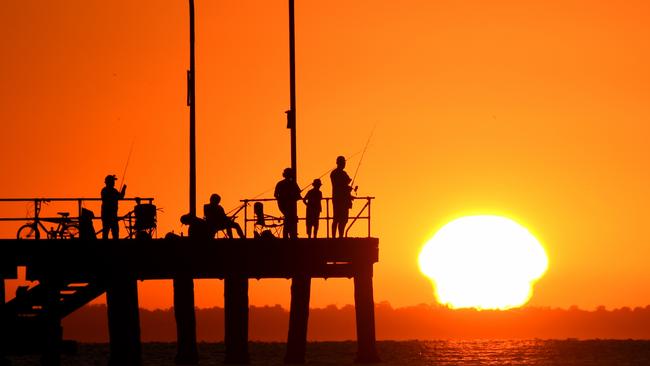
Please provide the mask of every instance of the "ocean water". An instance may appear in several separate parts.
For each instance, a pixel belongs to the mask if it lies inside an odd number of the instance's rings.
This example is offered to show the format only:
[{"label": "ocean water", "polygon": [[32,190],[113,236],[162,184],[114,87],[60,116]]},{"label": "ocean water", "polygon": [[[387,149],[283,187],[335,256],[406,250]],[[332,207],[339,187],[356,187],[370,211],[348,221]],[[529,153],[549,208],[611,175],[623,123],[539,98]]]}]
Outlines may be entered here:
[{"label": "ocean water", "polygon": [[[383,362],[379,365],[442,365],[447,366],[506,365],[611,366],[639,366],[650,365],[650,341],[626,340],[481,340],[477,341],[378,341],[378,349]],[[353,365],[356,348],[356,342],[314,342],[308,344],[307,357],[307,365]],[[106,365],[108,357],[108,346],[104,344],[80,344],[76,355],[63,356],[61,365]],[[285,348],[284,343],[266,343],[252,342],[250,346],[251,365],[282,365]],[[174,365],[173,360],[176,345],[168,343],[145,343],[143,347],[143,365]],[[224,345],[221,343],[200,343],[201,365],[223,365]],[[39,365],[38,356],[11,356],[13,365]]]}]

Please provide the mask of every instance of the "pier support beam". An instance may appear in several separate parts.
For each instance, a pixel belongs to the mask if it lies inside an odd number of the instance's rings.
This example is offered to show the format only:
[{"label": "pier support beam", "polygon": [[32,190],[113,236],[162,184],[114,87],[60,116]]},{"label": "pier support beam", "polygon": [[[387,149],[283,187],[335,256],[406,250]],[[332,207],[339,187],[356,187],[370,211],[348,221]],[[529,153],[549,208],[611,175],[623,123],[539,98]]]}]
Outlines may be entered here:
[{"label": "pier support beam", "polygon": [[375,363],[380,362],[376,347],[375,321],[374,310],[373,284],[372,279],[373,274],[372,263],[363,268],[354,278],[354,291],[356,318],[356,323],[358,350],[355,363]]},{"label": "pier support beam", "polygon": [[60,356],[61,352],[62,331],[59,304],[60,290],[60,285],[59,281],[53,280],[41,281],[45,294],[43,313],[43,332],[42,336],[43,342],[43,351],[41,360],[41,364],[45,366],[59,366],[61,362]]},{"label": "pier support beam", "polygon": [[248,318],[249,312],[248,283],[248,279],[244,277],[228,277],[224,279],[224,296],[225,330],[225,358],[224,362],[230,364],[249,364],[248,341]]},{"label": "pier support beam", "polygon": [[177,330],[177,353],[175,359],[175,363],[179,365],[198,365],[198,355],[196,331],[196,322],[194,292],[194,285],[192,277],[183,277],[173,279],[174,303],[174,312]]},{"label": "pier support beam", "polygon": [[129,278],[113,278],[109,283],[106,297],[107,301],[108,323],[110,343],[110,354],[109,365],[131,366],[141,364],[141,347],[139,314],[137,280]]},{"label": "pier support beam", "polygon": [[304,277],[295,277],[292,279],[291,292],[291,302],[290,309],[289,328],[286,353],[285,358],[285,363],[305,363],[309,310],[311,278],[306,276]]}]

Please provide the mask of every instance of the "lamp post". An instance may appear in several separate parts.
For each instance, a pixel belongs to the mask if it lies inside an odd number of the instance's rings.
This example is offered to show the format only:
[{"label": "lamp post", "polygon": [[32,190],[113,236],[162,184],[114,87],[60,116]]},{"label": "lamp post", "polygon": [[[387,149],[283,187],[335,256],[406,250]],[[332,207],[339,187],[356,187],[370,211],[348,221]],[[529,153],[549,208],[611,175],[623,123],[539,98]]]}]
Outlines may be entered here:
[{"label": "lamp post", "polygon": [[291,130],[291,165],[294,175],[294,180],[297,181],[297,170],[296,137],[296,88],[295,65],[295,34],[294,11],[294,0],[289,0],[289,49],[290,71],[290,109],[288,112],[288,126]]},{"label": "lamp post", "polygon": [[195,41],[194,0],[189,0],[190,24],[190,68],[187,72],[187,104],[190,108],[189,156],[189,211],[191,215],[196,216],[196,157],[195,124],[196,110],[195,99]]}]

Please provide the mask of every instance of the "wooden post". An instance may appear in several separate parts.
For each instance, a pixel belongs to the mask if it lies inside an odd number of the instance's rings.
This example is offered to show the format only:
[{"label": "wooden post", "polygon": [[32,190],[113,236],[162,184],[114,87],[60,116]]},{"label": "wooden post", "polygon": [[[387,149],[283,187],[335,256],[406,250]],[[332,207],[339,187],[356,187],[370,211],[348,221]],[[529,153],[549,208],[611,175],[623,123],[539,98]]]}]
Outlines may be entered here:
[{"label": "wooden post", "polygon": [[287,349],[285,357],[285,363],[305,363],[309,310],[311,279],[310,277],[292,277],[291,294],[291,300]]},{"label": "wooden post", "polygon": [[174,303],[174,312],[177,329],[177,353],[175,359],[175,363],[181,365],[194,365],[198,364],[198,354],[196,334],[196,322],[193,279],[191,277],[184,277],[173,279]]},{"label": "wooden post", "polygon": [[43,313],[43,351],[41,360],[41,364],[45,366],[59,366],[61,349],[62,333],[61,321],[59,311],[59,305],[60,289],[58,281],[51,279],[46,280],[44,279],[40,281],[45,291],[45,295]]},{"label": "wooden post", "polygon": [[358,350],[355,362],[360,363],[375,363],[380,362],[376,347],[373,287],[372,277],[373,273],[372,264],[363,265],[363,266],[354,278],[354,289]]},{"label": "wooden post", "polygon": [[224,288],[225,336],[225,358],[224,362],[230,364],[249,364],[248,341],[248,309],[249,305],[248,292],[248,279],[244,277],[229,277],[224,279]]},{"label": "wooden post", "polygon": [[135,279],[127,278],[112,278],[107,289],[107,301],[108,323],[110,343],[110,354],[109,365],[141,365],[141,347],[137,283]]}]

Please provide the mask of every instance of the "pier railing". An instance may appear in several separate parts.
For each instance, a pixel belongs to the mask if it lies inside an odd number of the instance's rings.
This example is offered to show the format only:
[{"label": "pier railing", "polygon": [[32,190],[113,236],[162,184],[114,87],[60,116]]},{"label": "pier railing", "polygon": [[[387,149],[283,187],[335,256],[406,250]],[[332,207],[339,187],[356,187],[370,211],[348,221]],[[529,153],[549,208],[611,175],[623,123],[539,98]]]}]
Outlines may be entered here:
[{"label": "pier railing", "polygon": [[[266,219],[281,226],[283,221],[281,214],[275,214],[280,211],[277,208],[276,199],[272,198],[262,198],[260,199],[244,199],[240,200],[243,204],[233,215],[237,215],[240,211],[244,210],[244,226],[243,230],[247,237],[251,227],[254,232],[258,219],[251,207],[257,202],[265,204],[263,213],[267,215]],[[366,230],[365,237],[371,237],[371,202],[376,198],[368,195],[363,197],[353,197],[353,206],[350,210],[349,218],[345,230],[345,236],[347,237],[354,225],[359,222],[364,222],[366,225]],[[325,223],[325,237],[330,238],[332,234],[331,231],[331,225],[333,218],[333,211],[331,203],[332,197],[323,197],[324,206],[319,219],[319,223]],[[298,218],[299,222],[305,222],[306,216],[298,214]],[[363,203],[359,209],[359,202]],[[299,208],[298,212],[302,212]]]},{"label": "pier railing", "polygon": [[[65,219],[73,223],[78,223],[86,203],[98,203],[102,201],[102,198],[84,197],[73,197],[69,198],[53,197],[38,197],[36,198],[0,198],[0,203],[18,203],[23,202],[33,204],[31,213],[21,216],[17,215],[10,217],[0,217],[0,222],[37,222],[58,223]],[[69,213],[64,217],[59,213],[59,216],[42,216],[41,212],[43,204],[53,203],[54,201],[62,204],[63,208],[58,208],[57,211],[64,211],[76,209],[76,216]],[[139,203],[153,204],[154,198],[147,197],[143,198],[139,197],[122,198],[120,201],[129,201]],[[128,233],[130,230],[130,226],[133,226],[132,210],[123,216],[119,217],[126,227]],[[92,220],[101,220],[99,213]]]}]

